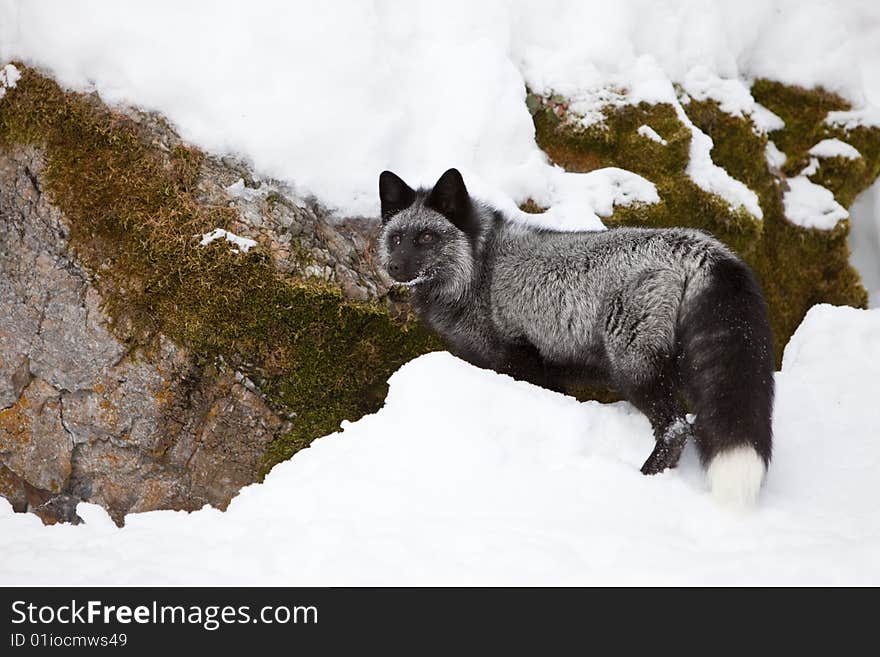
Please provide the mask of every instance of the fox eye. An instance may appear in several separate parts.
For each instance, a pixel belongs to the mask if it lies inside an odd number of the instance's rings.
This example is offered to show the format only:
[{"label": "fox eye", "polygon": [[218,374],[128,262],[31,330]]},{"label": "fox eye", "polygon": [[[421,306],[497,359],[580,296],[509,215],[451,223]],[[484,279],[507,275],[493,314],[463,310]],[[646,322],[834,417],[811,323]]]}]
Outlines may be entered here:
[{"label": "fox eye", "polygon": [[429,231],[423,231],[418,237],[418,242],[421,244],[428,244],[434,242],[436,237],[434,233]]},{"label": "fox eye", "polygon": [[398,234],[392,236],[390,241],[391,241],[392,246],[396,247],[400,245],[401,241],[401,236]]}]

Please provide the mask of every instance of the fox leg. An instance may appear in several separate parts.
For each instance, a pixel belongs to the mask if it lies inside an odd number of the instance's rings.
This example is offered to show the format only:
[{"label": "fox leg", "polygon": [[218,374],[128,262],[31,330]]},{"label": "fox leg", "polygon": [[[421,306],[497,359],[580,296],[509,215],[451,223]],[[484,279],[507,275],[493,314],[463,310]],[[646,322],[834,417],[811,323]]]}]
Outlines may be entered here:
[{"label": "fox leg", "polygon": [[494,369],[500,373],[506,374],[516,379],[524,381],[558,392],[564,392],[564,382],[545,361],[535,347],[527,343],[521,343],[514,345],[510,345],[503,349],[497,364]]},{"label": "fox leg", "polygon": [[656,442],[654,449],[640,470],[645,474],[655,474],[676,466],[691,429],[684,416],[684,410],[678,399],[680,379],[676,356],[677,348],[675,339],[677,314],[681,299],[683,283],[679,274],[669,270],[659,269],[640,273],[608,303],[605,325],[605,342],[613,382],[624,397],[649,418],[653,428]]},{"label": "fox leg", "polygon": [[657,474],[667,469],[676,467],[688,438],[693,435],[691,425],[686,420],[684,410],[677,399],[674,378],[671,372],[665,372],[646,383],[638,386],[622,384],[620,388],[627,400],[647,416],[652,425],[655,441],[655,447],[641,468],[641,472],[646,475]]},{"label": "fox leg", "polygon": [[656,443],[654,449],[641,468],[641,472],[646,475],[658,474],[666,469],[670,469],[676,467],[688,438],[693,435],[691,427],[684,417],[678,417],[661,431],[655,426],[655,437]]}]

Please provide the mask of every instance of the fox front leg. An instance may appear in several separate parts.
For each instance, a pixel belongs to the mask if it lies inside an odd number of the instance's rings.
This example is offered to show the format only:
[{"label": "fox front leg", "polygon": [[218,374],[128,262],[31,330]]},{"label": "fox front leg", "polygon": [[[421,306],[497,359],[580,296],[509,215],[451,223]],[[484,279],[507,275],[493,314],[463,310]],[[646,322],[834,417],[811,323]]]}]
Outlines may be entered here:
[{"label": "fox front leg", "polygon": [[519,344],[514,346],[507,346],[501,352],[495,368],[498,372],[509,375],[516,379],[528,382],[541,387],[558,392],[564,392],[564,382],[551,369],[534,346],[527,344]]}]

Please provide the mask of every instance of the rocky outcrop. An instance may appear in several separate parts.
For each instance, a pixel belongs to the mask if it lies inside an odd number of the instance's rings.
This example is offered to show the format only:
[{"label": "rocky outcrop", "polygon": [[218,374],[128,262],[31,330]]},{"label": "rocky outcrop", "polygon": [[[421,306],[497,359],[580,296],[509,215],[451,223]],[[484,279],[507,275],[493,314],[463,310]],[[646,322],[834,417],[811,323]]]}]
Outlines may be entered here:
[{"label": "rocky outcrop", "polygon": [[40,191],[42,159],[34,148],[17,148],[0,157],[0,308],[0,485],[0,492],[19,510],[30,508],[47,520],[73,520],[75,503],[82,498],[103,505],[120,521],[126,512],[163,508],[195,509],[207,504],[224,507],[240,487],[255,480],[268,444],[284,430],[286,424],[240,374],[227,367],[205,367],[189,351],[163,339],[149,359],[134,354],[123,337],[112,333],[99,295],[70,249],[62,213]]},{"label": "rocky outcrop", "polygon": [[[388,282],[371,257],[376,222],[360,219],[330,221],[324,209],[272,180],[257,181],[247,164],[231,158],[208,157],[184,144],[161,116],[132,109],[109,111],[97,97],[65,93],[48,79],[28,70],[0,102],[0,384],[0,492],[18,511],[33,510],[47,522],[76,521],[75,504],[83,499],[104,506],[120,524],[126,513],[158,509],[197,509],[206,503],[223,509],[242,486],[259,479],[274,463],[381,403],[384,380],[400,363],[425,350],[431,339],[406,321],[406,307],[387,298]],[[201,246],[201,234],[218,227],[253,240],[259,245],[245,254],[221,242]]]},{"label": "rocky outcrop", "polygon": [[[271,254],[274,265],[280,272],[329,283],[340,288],[345,298],[354,301],[365,301],[386,298],[392,281],[379,267],[374,255],[373,243],[379,228],[378,223],[368,218],[331,218],[328,212],[312,199],[299,198],[287,185],[275,180],[255,177],[253,169],[248,163],[230,156],[219,157],[207,155],[201,164],[195,191],[199,203],[205,206],[226,207],[235,210],[231,223],[231,232],[255,238]],[[133,121],[148,135],[152,146],[165,153],[188,147],[160,115],[131,108],[122,108],[121,112]]]}]

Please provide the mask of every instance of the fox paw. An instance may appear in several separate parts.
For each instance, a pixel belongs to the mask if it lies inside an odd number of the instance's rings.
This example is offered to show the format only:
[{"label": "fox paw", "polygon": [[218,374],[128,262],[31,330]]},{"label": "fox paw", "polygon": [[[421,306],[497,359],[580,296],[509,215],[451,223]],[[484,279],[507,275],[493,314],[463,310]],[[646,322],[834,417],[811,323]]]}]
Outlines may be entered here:
[{"label": "fox paw", "polygon": [[675,468],[680,458],[683,446],[665,444],[659,442],[641,468],[641,472],[646,475],[651,475],[658,474],[667,469]]},{"label": "fox paw", "polygon": [[641,472],[646,475],[654,475],[677,466],[686,442],[692,434],[691,424],[685,417],[681,417],[665,427],[661,433],[655,429],[655,435],[657,439],[654,449],[641,468]]}]

